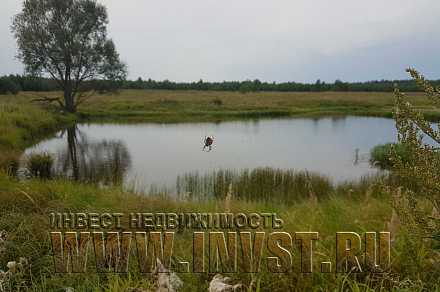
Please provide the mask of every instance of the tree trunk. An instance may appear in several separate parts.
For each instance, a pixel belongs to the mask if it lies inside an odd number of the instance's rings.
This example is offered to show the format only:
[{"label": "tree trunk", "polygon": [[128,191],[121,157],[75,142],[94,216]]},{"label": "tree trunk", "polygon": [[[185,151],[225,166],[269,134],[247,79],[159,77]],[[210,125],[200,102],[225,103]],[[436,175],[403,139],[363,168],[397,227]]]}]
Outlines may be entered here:
[{"label": "tree trunk", "polygon": [[77,151],[76,128],[74,125],[73,127],[69,127],[67,130],[67,138],[69,154],[71,162],[72,168],[72,172],[73,178],[75,181],[79,181],[80,177],[80,176]]},{"label": "tree trunk", "polygon": [[72,89],[70,84],[66,86],[64,90],[65,109],[65,110],[70,113],[75,113],[76,111],[76,107],[74,101],[74,97],[72,93]]}]

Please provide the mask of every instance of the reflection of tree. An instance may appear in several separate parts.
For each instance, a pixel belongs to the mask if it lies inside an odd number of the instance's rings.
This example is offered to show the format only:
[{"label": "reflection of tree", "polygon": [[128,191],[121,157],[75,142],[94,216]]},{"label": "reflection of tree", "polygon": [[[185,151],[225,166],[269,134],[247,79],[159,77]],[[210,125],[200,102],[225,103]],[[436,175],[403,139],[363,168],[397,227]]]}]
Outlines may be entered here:
[{"label": "reflection of tree", "polygon": [[131,167],[131,160],[129,152],[123,142],[119,140],[104,140],[97,142],[91,141],[75,127],[71,127],[66,130],[63,135],[67,134],[67,149],[58,153],[58,158],[56,162],[55,169],[56,173],[65,175],[75,180],[88,182],[101,183],[106,185],[113,184],[121,184],[126,172]]}]

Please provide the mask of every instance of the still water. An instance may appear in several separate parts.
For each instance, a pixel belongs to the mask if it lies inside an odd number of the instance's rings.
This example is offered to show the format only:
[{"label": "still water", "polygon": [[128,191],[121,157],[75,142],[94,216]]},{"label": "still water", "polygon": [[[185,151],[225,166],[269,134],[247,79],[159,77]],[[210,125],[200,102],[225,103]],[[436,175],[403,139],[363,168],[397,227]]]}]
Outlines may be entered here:
[{"label": "still water", "polygon": [[[205,174],[220,169],[230,169],[237,170],[246,168],[269,167],[285,169],[305,170],[329,176],[334,183],[349,180],[356,180],[363,176],[374,174],[379,171],[369,164],[369,152],[375,145],[395,141],[397,136],[393,120],[384,118],[362,117],[339,117],[335,118],[305,118],[223,122],[219,123],[146,124],[79,124],[56,135],[26,150],[25,154],[44,152],[50,153],[55,157],[54,173],[81,179],[99,178],[103,177],[107,180],[119,180],[124,184],[139,191],[148,191],[153,186],[159,188],[166,187],[172,189],[176,184],[177,177],[189,173]],[[211,152],[202,152],[204,136],[214,135],[215,140]]]}]

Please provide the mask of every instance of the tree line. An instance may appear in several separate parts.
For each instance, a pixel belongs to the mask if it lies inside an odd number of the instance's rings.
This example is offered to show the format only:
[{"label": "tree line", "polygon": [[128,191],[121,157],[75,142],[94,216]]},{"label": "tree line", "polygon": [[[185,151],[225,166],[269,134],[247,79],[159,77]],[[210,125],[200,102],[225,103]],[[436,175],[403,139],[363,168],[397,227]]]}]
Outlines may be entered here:
[{"label": "tree line", "polygon": [[[284,82],[263,82],[259,80],[234,81],[212,82],[206,82],[202,80],[195,82],[175,82],[167,80],[161,81],[157,81],[149,79],[145,80],[139,78],[135,81],[126,81],[122,84],[124,89],[155,89],[178,90],[202,90],[225,91],[253,92],[258,91],[298,92],[341,91],[367,91],[392,92],[396,85],[404,91],[421,91],[414,80],[387,80],[358,82],[344,82],[340,80],[330,83],[318,80],[314,83]],[[431,81],[435,86],[440,86],[440,80]]]},{"label": "tree line", "polygon": [[[314,83],[282,82],[283,83],[269,82],[262,82],[258,80],[212,82],[208,82],[201,80],[197,82],[175,82],[167,80],[161,81],[156,81],[151,79],[145,80],[139,78],[136,80],[126,80],[118,83],[117,87],[121,89],[143,89],[166,90],[195,90],[218,91],[247,92],[269,91],[278,92],[305,92],[338,91],[389,92],[393,91],[396,84],[403,91],[421,91],[414,80],[384,80],[360,82],[345,82],[338,80],[332,83],[328,83],[318,80]],[[21,91],[55,91],[60,89],[56,81],[51,79],[26,75],[9,75],[0,77],[0,94],[5,94],[9,93],[16,94]],[[87,82],[88,87],[99,92],[106,92],[114,89],[115,85],[114,82],[103,80],[91,80]],[[440,80],[430,81],[435,86],[440,86]]]}]

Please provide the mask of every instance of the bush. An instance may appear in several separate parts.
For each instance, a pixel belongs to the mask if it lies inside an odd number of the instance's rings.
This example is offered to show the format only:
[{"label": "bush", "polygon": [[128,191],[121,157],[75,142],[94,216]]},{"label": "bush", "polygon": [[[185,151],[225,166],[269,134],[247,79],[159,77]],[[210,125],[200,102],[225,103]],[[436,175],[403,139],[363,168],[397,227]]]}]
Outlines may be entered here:
[{"label": "bush", "polygon": [[159,102],[160,105],[163,106],[170,106],[174,107],[179,105],[179,101],[172,99],[168,99],[164,98],[166,99],[161,99]]},{"label": "bush", "polygon": [[409,154],[407,150],[404,145],[400,144],[392,143],[388,143],[386,144],[378,145],[373,148],[370,153],[370,163],[383,169],[390,170],[393,166],[391,158],[392,156],[392,148],[394,147],[397,155],[403,160],[408,161],[409,157]]},{"label": "bush", "polygon": [[27,167],[34,177],[38,177],[44,179],[48,179],[52,177],[52,171],[53,159],[51,155],[46,153],[42,153],[44,154],[32,154],[28,157],[27,166]]},{"label": "bush", "polygon": [[1,77],[0,80],[0,94],[8,94],[10,93],[15,95],[16,94],[20,91],[20,86],[8,77]]},{"label": "bush", "polygon": [[219,98],[216,98],[212,100],[212,103],[217,106],[221,106],[223,105],[223,101]]}]

